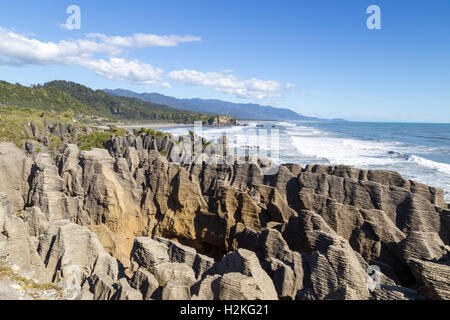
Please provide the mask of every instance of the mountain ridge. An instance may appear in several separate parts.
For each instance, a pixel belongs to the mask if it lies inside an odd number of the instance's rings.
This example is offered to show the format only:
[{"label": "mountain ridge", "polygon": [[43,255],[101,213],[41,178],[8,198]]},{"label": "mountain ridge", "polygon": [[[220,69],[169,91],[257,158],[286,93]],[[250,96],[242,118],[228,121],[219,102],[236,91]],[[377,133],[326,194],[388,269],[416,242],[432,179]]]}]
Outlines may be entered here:
[{"label": "mountain ridge", "polygon": [[215,99],[202,99],[198,98],[188,99],[180,99],[156,93],[138,93],[130,90],[120,89],[104,89],[105,92],[112,95],[137,98],[149,102],[163,104],[167,105],[171,107],[187,111],[202,112],[206,112],[214,114],[219,114],[236,117],[237,119],[265,120],[303,120],[310,121],[323,120],[318,118],[305,116],[297,113],[287,108],[279,108],[251,103],[246,104],[242,103],[236,103]]}]

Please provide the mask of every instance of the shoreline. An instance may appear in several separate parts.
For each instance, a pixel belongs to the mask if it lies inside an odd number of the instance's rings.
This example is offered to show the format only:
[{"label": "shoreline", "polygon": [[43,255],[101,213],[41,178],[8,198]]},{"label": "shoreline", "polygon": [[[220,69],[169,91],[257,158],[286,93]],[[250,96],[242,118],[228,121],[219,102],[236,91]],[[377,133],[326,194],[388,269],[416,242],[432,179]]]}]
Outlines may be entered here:
[{"label": "shoreline", "polygon": [[175,127],[190,127],[194,125],[192,124],[186,124],[172,123],[156,122],[154,123],[143,123],[129,124],[125,124],[117,125],[118,128],[124,129],[129,130],[127,129],[142,128],[148,129],[150,128],[154,128]]}]

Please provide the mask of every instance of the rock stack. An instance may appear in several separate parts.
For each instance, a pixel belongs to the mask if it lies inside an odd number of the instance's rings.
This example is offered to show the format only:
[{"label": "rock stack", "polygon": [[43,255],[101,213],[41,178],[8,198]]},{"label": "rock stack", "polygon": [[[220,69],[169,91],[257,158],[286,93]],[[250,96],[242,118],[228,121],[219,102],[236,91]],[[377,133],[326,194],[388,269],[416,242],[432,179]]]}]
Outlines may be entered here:
[{"label": "rock stack", "polygon": [[[60,285],[75,299],[307,299],[450,299],[449,205],[445,203],[442,190],[405,179],[396,172],[361,170],[345,166],[303,166],[284,163],[273,176],[264,175],[264,162],[259,159],[249,159],[243,164],[217,144],[208,145],[199,137],[172,138],[144,136],[112,137],[104,149],[80,151],[76,145],[67,144],[53,159],[45,150],[29,147],[25,151],[6,143],[0,144],[0,252],[6,252],[9,261],[38,281],[49,281]],[[204,153],[196,155],[185,154],[179,146],[193,141],[200,140]],[[370,270],[377,270],[375,278]]]}]

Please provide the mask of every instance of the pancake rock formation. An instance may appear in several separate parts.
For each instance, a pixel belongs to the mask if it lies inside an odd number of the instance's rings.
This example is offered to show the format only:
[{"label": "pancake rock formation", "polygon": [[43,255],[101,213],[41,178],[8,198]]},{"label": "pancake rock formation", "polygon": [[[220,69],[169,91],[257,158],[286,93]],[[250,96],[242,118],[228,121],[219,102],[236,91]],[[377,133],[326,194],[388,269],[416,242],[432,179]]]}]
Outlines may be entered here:
[{"label": "pancake rock formation", "polygon": [[[302,166],[295,164],[282,164],[275,175],[264,175],[267,161],[251,158],[242,163],[228,152],[225,140],[211,145],[193,134],[175,139],[169,136],[155,137],[148,135],[112,137],[104,149],[81,150],[69,141],[56,155],[51,155],[42,143],[26,141],[22,150],[7,142],[0,145],[0,264],[14,266],[33,281],[58,285],[68,299],[134,300],[243,299],[275,300],[280,299],[405,299],[450,299],[450,207],[444,200],[442,190],[405,179],[396,172],[362,170],[345,166]],[[203,153],[193,157],[183,152],[182,145],[201,145]]]}]

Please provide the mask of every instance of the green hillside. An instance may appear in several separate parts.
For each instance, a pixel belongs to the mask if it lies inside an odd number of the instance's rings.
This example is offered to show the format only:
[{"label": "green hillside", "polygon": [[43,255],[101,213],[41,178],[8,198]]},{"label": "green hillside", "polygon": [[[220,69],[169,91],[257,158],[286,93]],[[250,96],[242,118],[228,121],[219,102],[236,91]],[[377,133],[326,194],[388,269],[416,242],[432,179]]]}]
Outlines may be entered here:
[{"label": "green hillside", "polygon": [[135,120],[133,119],[146,120],[158,120],[176,122],[184,122],[189,123],[198,120],[208,121],[212,116],[210,115],[179,110],[163,105],[151,103],[135,98],[119,97],[108,94],[101,90],[95,91],[82,85],[76,83],[64,81],[55,81],[44,84],[43,88],[51,90],[58,89],[80,102],[88,106],[97,112],[107,117],[118,119]]},{"label": "green hillside", "polygon": [[95,91],[87,87],[76,83],[63,81],[55,81],[40,85],[29,87],[0,81],[0,107],[8,106],[18,108],[24,108],[39,111],[46,111],[61,114],[68,112],[72,113],[79,119],[86,119],[110,121],[132,120],[163,121],[181,123],[192,123],[195,121],[203,121],[205,124],[215,116],[206,114],[179,110],[163,105],[143,101],[135,98],[119,97],[113,96],[100,90]]},{"label": "green hillside", "polygon": [[0,105],[14,107],[56,112],[63,113],[71,109],[75,112],[82,114],[93,116],[101,114],[84,104],[67,94],[56,88],[32,87],[32,88],[23,86],[19,84],[11,84],[0,80]]}]

